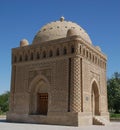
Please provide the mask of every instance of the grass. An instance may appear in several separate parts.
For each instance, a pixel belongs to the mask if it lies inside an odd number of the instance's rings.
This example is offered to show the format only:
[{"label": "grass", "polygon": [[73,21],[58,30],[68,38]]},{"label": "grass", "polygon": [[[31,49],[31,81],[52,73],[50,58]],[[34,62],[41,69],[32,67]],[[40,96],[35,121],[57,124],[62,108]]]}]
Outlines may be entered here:
[{"label": "grass", "polygon": [[0,115],[6,115],[6,112],[4,112],[0,111]]},{"label": "grass", "polygon": [[120,113],[118,114],[114,113],[110,113],[110,118],[119,119],[120,119]]}]

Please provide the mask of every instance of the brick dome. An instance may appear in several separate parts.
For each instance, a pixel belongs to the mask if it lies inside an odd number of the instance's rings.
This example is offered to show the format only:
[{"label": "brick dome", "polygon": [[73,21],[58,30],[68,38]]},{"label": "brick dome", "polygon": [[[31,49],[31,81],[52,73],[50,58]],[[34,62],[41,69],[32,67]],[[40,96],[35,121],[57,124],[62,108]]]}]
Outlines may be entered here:
[{"label": "brick dome", "polygon": [[65,22],[64,17],[61,17],[59,21],[57,21],[49,23],[41,28],[36,35],[33,40],[33,44],[38,44],[43,42],[57,39],[61,38],[65,38],[65,37],[70,35],[67,34],[68,30],[72,29],[73,30],[75,29],[75,31],[71,31],[73,32],[71,33],[76,32],[74,33],[78,35],[82,38],[87,42],[90,44],[92,44],[92,42],[89,36],[84,29],[77,24],[70,21],[66,21]]}]

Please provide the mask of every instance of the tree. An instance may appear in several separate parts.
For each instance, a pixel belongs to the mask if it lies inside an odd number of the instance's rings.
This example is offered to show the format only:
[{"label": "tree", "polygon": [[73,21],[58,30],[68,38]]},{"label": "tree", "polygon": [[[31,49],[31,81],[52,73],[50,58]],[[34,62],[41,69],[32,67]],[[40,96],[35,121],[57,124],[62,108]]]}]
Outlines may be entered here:
[{"label": "tree", "polygon": [[8,111],[9,107],[9,100],[10,92],[6,91],[8,92],[4,92],[6,93],[0,95],[0,113],[4,113]]},{"label": "tree", "polygon": [[108,97],[108,105],[109,109],[110,109],[113,110],[111,109],[115,110],[115,113],[119,113],[120,111],[120,73],[116,72],[115,72],[111,79],[108,79],[107,83]]}]

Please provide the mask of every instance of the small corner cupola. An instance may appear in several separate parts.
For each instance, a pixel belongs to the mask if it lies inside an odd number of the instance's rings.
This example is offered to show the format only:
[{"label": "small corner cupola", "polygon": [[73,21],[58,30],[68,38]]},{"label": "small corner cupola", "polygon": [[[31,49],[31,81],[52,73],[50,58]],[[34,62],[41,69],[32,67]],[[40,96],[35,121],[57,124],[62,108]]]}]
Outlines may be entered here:
[{"label": "small corner cupola", "polygon": [[61,23],[62,22],[66,19],[62,16],[61,18],[60,18]]},{"label": "small corner cupola", "polygon": [[79,35],[79,31],[78,33],[77,30],[73,28],[69,29],[68,29],[67,33],[67,37],[72,36]]},{"label": "small corner cupola", "polygon": [[24,39],[23,38],[20,42],[20,47],[28,46],[29,44],[28,40]]}]

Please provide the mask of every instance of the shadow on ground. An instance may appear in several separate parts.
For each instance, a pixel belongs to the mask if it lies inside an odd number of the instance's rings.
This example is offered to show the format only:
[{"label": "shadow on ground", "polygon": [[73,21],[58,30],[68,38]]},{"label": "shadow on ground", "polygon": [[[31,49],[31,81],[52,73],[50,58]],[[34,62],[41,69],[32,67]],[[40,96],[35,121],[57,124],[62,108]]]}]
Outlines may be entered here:
[{"label": "shadow on ground", "polygon": [[6,119],[1,119],[0,117],[0,122],[7,122]]}]

